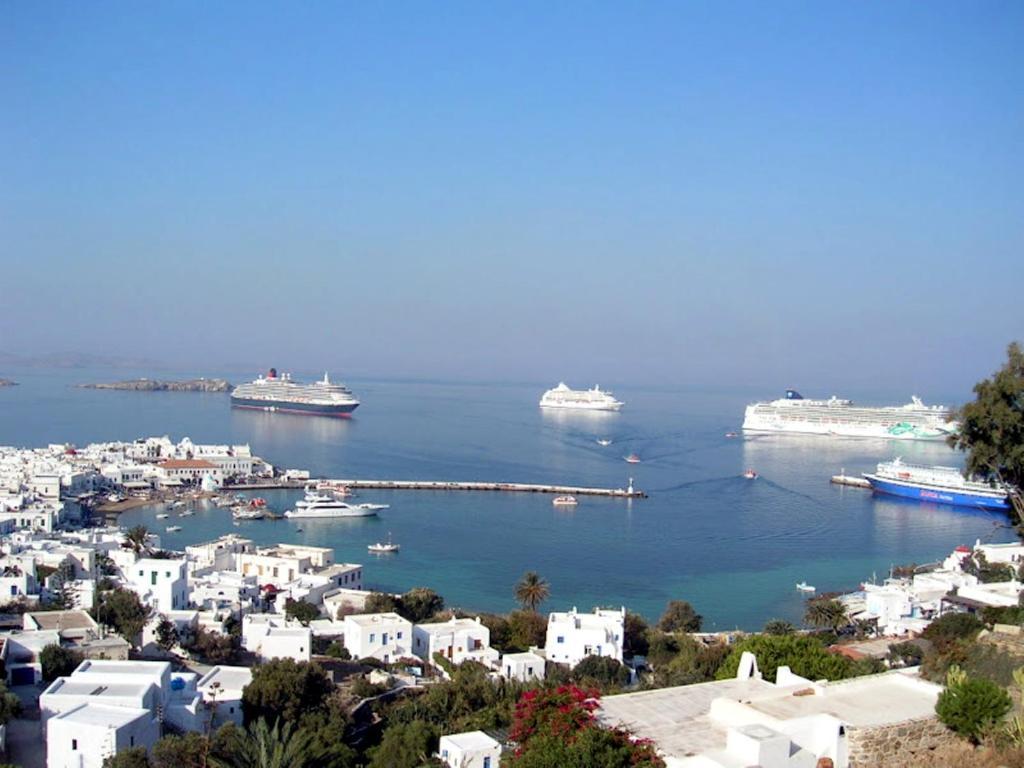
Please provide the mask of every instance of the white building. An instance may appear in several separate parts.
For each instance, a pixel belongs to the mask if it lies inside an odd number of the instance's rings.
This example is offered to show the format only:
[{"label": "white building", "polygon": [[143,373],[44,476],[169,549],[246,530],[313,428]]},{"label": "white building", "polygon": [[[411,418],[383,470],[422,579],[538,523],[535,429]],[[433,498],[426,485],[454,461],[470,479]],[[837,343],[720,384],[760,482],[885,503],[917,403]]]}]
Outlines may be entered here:
[{"label": "white building", "polygon": [[174,611],[187,608],[189,604],[187,574],[187,562],[184,558],[176,559],[141,558],[124,571],[130,587],[139,595],[142,602],[160,612]]},{"label": "white building", "polygon": [[479,619],[453,618],[445,622],[418,624],[413,627],[413,654],[430,663],[434,660],[434,654],[439,653],[455,665],[467,660],[473,660],[489,667],[496,663],[500,654],[489,646],[490,631]]},{"label": "white building", "polygon": [[309,662],[312,657],[312,631],[307,627],[303,627],[297,622],[288,620],[283,617],[269,614],[248,614],[243,617],[242,632],[242,643],[244,648],[265,660],[276,658],[291,658],[298,662]]},{"label": "white building", "polygon": [[216,571],[231,571],[238,570],[238,555],[244,553],[253,553],[257,550],[253,540],[233,534],[228,534],[209,542],[187,546],[185,550],[189,563],[189,573],[204,573]]},{"label": "white building", "polygon": [[160,724],[149,709],[91,704],[80,704],[53,717],[49,722],[46,736],[47,768],[102,768],[105,759],[132,747],[143,747],[150,750],[160,737]]},{"label": "white building", "polygon": [[[311,573],[334,564],[332,548],[280,544],[274,547],[261,548],[253,552],[246,552],[237,554],[237,570],[243,575],[256,577],[260,586],[271,585],[279,590],[302,574]],[[355,588],[361,588],[361,568],[354,575],[358,584]]]},{"label": "white building", "polygon": [[212,728],[218,728],[229,721],[240,727],[243,722],[241,701],[244,689],[252,681],[252,669],[247,667],[227,666],[215,666],[198,681],[197,688],[207,706],[213,710]]},{"label": "white building", "polygon": [[375,658],[388,663],[397,659],[413,655],[411,649],[413,629],[412,623],[395,613],[385,613],[350,615],[344,617],[344,645],[354,659]]},{"label": "white building", "polygon": [[625,608],[618,610],[595,609],[593,613],[581,614],[575,608],[565,613],[554,612],[550,614],[546,632],[545,657],[551,661],[574,666],[588,656],[606,656],[622,662],[625,613]]},{"label": "white building", "polygon": [[42,631],[26,631],[7,634],[1,638],[0,657],[6,670],[6,684],[15,686],[36,684],[42,680],[42,672],[40,660],[40,654],[47,645],[61,645],[60,633],[55,630],[44,630]]},{"label": "white building", "polygon": [[501,743],[481,731],[473,731],[457,734],[445,735],[440,738],[438,755],[443,763],[451,768],[499,768],[501,755]]},{"label": "white building", "polygon": [[534,680],[543,680],[545,676],[545,669],[546,659],[535,652],[521,652],[501,655],[500,666],[501,675],[507,679],[523,682],[530,682]]}]

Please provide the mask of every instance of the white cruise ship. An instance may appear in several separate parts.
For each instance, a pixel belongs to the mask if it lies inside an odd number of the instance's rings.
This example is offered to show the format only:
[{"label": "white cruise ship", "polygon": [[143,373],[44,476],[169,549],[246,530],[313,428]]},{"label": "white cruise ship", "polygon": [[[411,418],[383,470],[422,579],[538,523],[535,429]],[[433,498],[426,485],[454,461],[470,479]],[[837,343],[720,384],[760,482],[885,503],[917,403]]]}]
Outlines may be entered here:
[{"label": "white cruise ship", "polygon": [[349,416],[360,404],[348,387],[330,381],[326,372],[323,380],[305,384],[293,381],[290,374],[286,373],[279,376],[276,369],[271,368],[266,376],[260,376],[251,383],[239,385],[231,394],[231,402],[234,407],[259,410],[343,417]]},{"label": "white cruise ship", "polygon": [[304,499],[296,503],[296,509],[284,512],[285,517],[292,519],[313,519],[367,517],[376,515],[379,510],[387,509],[388,505],[366,503],[355,505],[349,504],[330,495],[307,492]]},{"label": "white cruise ship", "polygon": [[926,406],[916,395],[907,405],[878,407],[854,405],[852,401],[832,397],[827,400],[804,399],[796,390],[786,390],[786,397],[769,402],[758,402],[746,407],[743,431],[759,433],[789,433],[896,439],[941,440],[956,432],[958,425],[952,418],[950,409],[943,406]]},{"label": "white cruise ship", "polygon": [[539,402],[540,407],[549,408],[584,410],[619,411],[624,404],[613,397],[611,392],[603,391],[597,386],[589,390],[573,390],[562,381],[558,386],[545,392]]}]

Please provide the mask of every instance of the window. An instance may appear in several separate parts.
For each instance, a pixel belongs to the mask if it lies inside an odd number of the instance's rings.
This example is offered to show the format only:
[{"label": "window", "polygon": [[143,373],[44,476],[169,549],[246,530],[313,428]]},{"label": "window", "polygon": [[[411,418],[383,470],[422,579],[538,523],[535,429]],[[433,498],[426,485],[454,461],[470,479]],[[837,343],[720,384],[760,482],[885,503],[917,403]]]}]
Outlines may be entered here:
[{"label": "window", "polygon": [[158,575],[156,571],[152,571],[151,574],[151,585],[156,585],[157,581],[157,575]]},{"label": "window", "polygon": [[369,642],[371,643],[375,642],[375,633],[371,633],[369,636]]},{"label": "window", "polygon": [[401,638],[402,640],[403,635],[402,631],[397,631],[396,634],[396,638],[400,640]]},{"label": "window", "polygon": [[134,740],[134,736],[133,734],[130,738],[130,746],[134,747],[135,743]]},{"label": "window", "polygon": [[491,768],[491,757],[489,756],[485,756],[483,762],[483,768]]},{"label": "window", "polygon": [[442,750],[442,756],[443,758],[447,758],[448,756],[448,751],[449,750],[446,749]]},{"label": "window", "polygon": [[560,644],[564,643],[564,636],[558,636],[556,640],[557,643]]},{"label": "window", "polygon": [[72,749],[73,751],[77,751],[78,745],[77,739],[72,739]]}]

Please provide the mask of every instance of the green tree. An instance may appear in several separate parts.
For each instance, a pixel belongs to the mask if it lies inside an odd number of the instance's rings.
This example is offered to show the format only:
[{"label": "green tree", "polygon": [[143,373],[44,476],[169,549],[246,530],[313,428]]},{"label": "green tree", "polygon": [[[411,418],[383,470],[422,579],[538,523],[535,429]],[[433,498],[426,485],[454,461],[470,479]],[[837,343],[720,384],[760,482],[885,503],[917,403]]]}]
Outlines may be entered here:
[{"label": "green tree", "polygon": [[773,619],[766,622],[763,630],[765,634],[774,635],[786,635],[791,634],[795,631],[795,627],[790,622],[780,619]]},{"label": "green tree", "polygon": [[192,732],[181,735],[169,735],[162,738],[154,744],[150,757],[151,768],[206,768],[211,754],[211,745],[210,740],[201,734]]},{"label": "green tree", "polygon": [[121,588],[116,588],[99,595],[95,618],[99,621],[113,627],[117,633],[130,643],[134,644],[145,626],[151,614],[151,609],[141,603],[137,594],[133,591]]},{"label": "green tree", "polygon": [[373,592],[365,599],[363,613],[383,613],[398,612],[399,604],[399,600],[393,595],[385,593]]},{"label": "green tree", "polygon": [[143,747],[131,747],[133,748],[124,749],[113,755],[105,758],[103,764],[104,768],[150,768],[150,765],[146,749]]},{"label": "green tree", "polygon": [[630,658],[637,656],[646,656],[649,649],[648,633],[649,629],[648,625],[644,618],[638,614],[627,612],[625,618],[624,626],[623,653],[625,657]]},{"label": "green tree", "polygon": [[490,643],[492,647],[503,653],[511,652],[511,647],[512,633],[509,620],[506,616],[495,614],[485,613],[480,615],[481,623],[488,628],[490,635]]},{"label": "green tree", "polygon": [[222,634],[208,630],[200,626],[182,640],[182,646],[190,654],[207,663],[216,664],[221,664],[233,661],[237,655],[239,639],[234,636]]},{"label": "green tree", "polygon": [[295,600],[288,598],[285,604],[285,612],[287,617],[297,620],[304,626],[308,626],[310,622],[320,617],[320,611],[316,606],[304,600]]},{"label": "green tree", "polygon": [[837,631],[850,623],[845,607],[838,599],[822,597],[808,600],[804,618],[805,623],[813,627]]},{"label": "green tree", "polygon": [[6,686],[0,681],[0,725],[5,724],[21,714],[22,708],[21,700],[14,694],[9,692]]},{"label": "green tree", "polygon": [[999,686],[989,680],[977,678],[969,678],[955,665],[948,673],[946,689],[940,693],[936,706],[936,712],[940,720],[948,727],[976,744],[980,741],[983,736],[1010,711],[1012,704],[1009,694]]},{"label": "green tree", "polygon": [[39,656],[43,681],[48,683],[60,677],[69,676],[81,662],[84,658],[81,653],[68,648],[63,647],[55,643],[44,646]]},{"label": "green tree", "polygon": [[696,613],[692,605],[684,600],[672,600],[667,604],[666,609],[658,623],[658,628],[665,632],[699,632],[702,625],[702,616]]},{"label": "green tree", "polygon": [[180,639],[176,624],[162,614],[156,628],[156,634],[157,644],[165,651],[170,651],[178,644]]},{"label": "green tree", "polygon": [[536,612],[538,608],[550,595],[550,587],[547,581],[533,571],[527,571],[515,586],[514,593],[516,599],[525,610]]},{"label": "green tree", "polygon": [[547,623],[546,618],[533,611],[522,610],[510,612],[508,620],[510,635],[509,641],[510,649],[525,651],[532,647],[543,647],[546,641]]},{"label": "green tree", "polygon": [[958,413],[959,431],[948,439],[951,445],[967,453],[966,470],[968,474],[1001,480],[1024,488],[1024,352],[1018,342],[1012,342],[1007,348],[1007,363],[992,376],[974,386],[975,400],[963,406]]},{"label": "green tree", "polygon": [[735,677],[743,651],[751,651],[756,657],[759,669],[765,680],[774,680],[779,666],[788,666],[796,675],[813,680],[823,679],[838,680],[854,676],[859,670],[850,660],[843,656],[830,653],[813,637],[798,635],[772,636],[767,635],[753,635],[732,645],[729,654],[715,676],[719,679],[727,679]]},{"label": "green tree", "polygon": [[399,600],[398,613],[406,619],[414,623],[423,623],[444,609],[444,598],[431,589],[423,587],[416,587],[403,594]]},{"label": "green tree", "polygon": [[370,750],[371,759],[368,768],[417,768],[425,764],[437,747],[439,735],[435,726],[422,721],[415,721],[407,723],[397,723],[390,726],[384,731],[380,745]]},{"label": "green tree", "polygon": [[144,525],[139,525],[133,527],[126,532],[124,544],[138,554],[148,551],[149,547],[148,539],[149,535],[148,529]]},{"label": "green tree", "polygon": [[572,676],[580,685],[595,686],[603,689],[624,686],[630,681],[630,671],[616,659],[609,657],[591,655],[584,658],[572,669]]},{"label": "green tree", "polygon": [[245,723],[252,723],[258,720],[266,720],[273,725],[280,718],[289,723],[296,723],[306,714],[325,710],[328,697],[334,689],[334,684],[319,665],[313,663],[297,662],[292,659],[275,659],[254,668],[252,680],[243,691],[242,706]]}]

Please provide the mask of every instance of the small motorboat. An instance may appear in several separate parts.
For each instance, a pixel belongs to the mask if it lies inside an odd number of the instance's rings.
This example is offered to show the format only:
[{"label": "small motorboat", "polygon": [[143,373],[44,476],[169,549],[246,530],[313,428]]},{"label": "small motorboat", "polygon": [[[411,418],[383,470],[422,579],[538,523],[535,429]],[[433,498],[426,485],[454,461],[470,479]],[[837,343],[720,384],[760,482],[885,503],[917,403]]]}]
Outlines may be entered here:
[{"label": "small motorboat", "polygon": [[732,431],[725,433],[725,437],[728,438],[734,438],[738,437],[738,433],[733,431]]},{"label": "small motorboat", "polygon": [[758,473],[754,470],[749,468],[743,472],[743,477],[750,480],[756,479],[758,477]]},{"label": "small motorboat", "polygon": [[796,584],[796,589],[802,592],[816,592],[816,587],[805,582],[801,582]]},{"label": "small motorboat", "polygon": [[604,447],[606,447],[612,444],[612,440],[610,439],[599,439],[595,442],[600,445]]},{"label": "small motorboat", "polygon": [[363,504],[352,505],[354,508],[369,511],[376,511],[388,509],[390,505],[386,504],[362,503]]},{"label": "small motorboat", "polygon": [[182,511],[179,515],[179,517],[186,517],[195,515],[195,511],[191,509],[189,509]]},{"label": "small motorboat", "polygon": [[631,453],[623,459],[628,463],[633,464],[638,464],[641,460],[639,456],[635,453]]},{"label": "small motorboat", "polygon": [[167,519],[170,515],[166,513],[161,513],[156,515],[156,519]]},{"label": "small motorboat", "polygon": [[182,501],[176,501],[171,504],[172,509],[173,508],[181,508],[186,506],[186,503]]},{"label": "small motorboat", "polygon": [[168,526],[165,530],[169,533],[177,532],[182,530],[182,526],[173,525],[172,526]]},{"label": "small motorboat", "polygon": [[576,506],[578,503],[577,499],[571,495],[562,495],[554,498],[552,502],[554,506]]},{"label": "small motorboat", "polygon": [[394,553],[399,551],[400,545],[393,543],[391,537],[390,532],[386,543],[378,542],[367,546],[368,551],[375,553]]},{"label": "small motorboat", "polygon": [[234,510],[232,515],[235,520],[258,520],[263,519],[265,515],[265,510],[258,508],[248,508],[242,507]]}]

